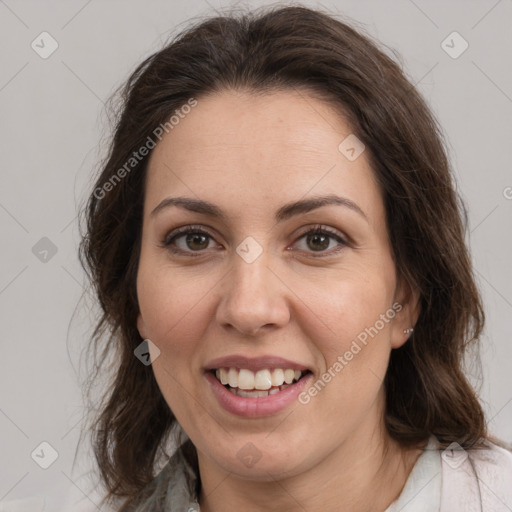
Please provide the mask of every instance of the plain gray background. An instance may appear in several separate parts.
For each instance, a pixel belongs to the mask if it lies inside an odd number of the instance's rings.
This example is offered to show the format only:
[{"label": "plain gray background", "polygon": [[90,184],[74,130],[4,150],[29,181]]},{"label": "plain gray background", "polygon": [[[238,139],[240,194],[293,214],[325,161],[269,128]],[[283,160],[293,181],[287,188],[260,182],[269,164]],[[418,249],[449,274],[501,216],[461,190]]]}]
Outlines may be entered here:
[{"label": "plain gray background", "polygon": [[[79,356],[92,325],[89,315],[78,309],[77,318],[69,325],[83,290],[84,276],[77,259],[78,234],[77,209],[91,187],[91,179],[105,148],[100,143],[108,133],[103,104],[141,60],[161,47],[171,33],[186,27],[189,19],[214,14],[216,9],[236,4],[212,0],[168,1],[30,1],[0,0],[0,97],[2,158],[1,163],[0,218],[2,241],[0,276],[0,311],[2,322],[0,372],[0,502],[33,496],[46,496],[45,510],[58,510],[70,490],[90,507],[96,499],[82,476],[91,465],[91,457],[83,454],[74,470],[72,465],[84,410],[78,374]],[[512,129],[512,0],[395,0],[389,1],[333,0],[321,2],[303,1],[302,5],[318,6],[356,21],[378,40],[401,54],[406,72],[429,102],[445,131],[460,192],[468,205],[471,233],[468,240],[487,314],[487,326],[482,341],[483,380],[472,370],[472,381],[481,385],[481,395],[492,433],[512,443],[512,384],[510,365],[512,358],[512,273],[509,266],[512,259]],[[45,440],[59,455],[49,469],[42,469],[30,455]],[[31,47],[33,40],[48,51],[52,41],[40,33],[47,31],[59,46],[46,60]],[[236,5],[255,7],[276,2],[240,2]],[[465,52],[453,59],[465,41],[469,46]],[[446,45],[453,47],[449,56]]]}]

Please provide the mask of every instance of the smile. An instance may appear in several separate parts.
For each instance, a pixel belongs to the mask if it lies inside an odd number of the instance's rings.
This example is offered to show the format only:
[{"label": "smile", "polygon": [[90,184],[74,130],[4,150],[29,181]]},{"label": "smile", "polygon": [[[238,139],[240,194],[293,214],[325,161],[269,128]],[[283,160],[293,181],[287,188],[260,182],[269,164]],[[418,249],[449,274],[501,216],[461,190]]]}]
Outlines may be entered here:
[{"label": "smile", "polygon": [[263,369],[256,372],[248,369],[228,368],[220,368],[212,371],[218,381],[231,393],[238,396],[248,398],[260,398],[274,395],[285,389],[289,386],[298,381],[310,371],[303,371],[289,368],[285,369],[280,368],[268,369]]},{"label": "smile", "polygon": [[309,386],[314,379],[313,373],[306,365],[280,357],[270,356],[251,358],[240,355],[234,355],[211,361],[205,365],[203,374],[214,401],[223,410],[229,414],[248,419],[255,419],[277,415],[296,404],[300,393]]}]

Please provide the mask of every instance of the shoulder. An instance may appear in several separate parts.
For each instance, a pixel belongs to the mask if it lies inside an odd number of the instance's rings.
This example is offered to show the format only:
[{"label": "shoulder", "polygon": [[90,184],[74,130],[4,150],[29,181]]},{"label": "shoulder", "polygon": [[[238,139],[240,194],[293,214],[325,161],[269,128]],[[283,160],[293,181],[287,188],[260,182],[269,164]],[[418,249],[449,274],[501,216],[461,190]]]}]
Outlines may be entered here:
[{"label": "shoulder", "polygon": [[478,446],[467,450],[457,449],[451,446],[442,452],[443,494],[443,502],[446,506],[441,510],[459,510],[459,506],[465,506],[464,510],[483,510],[483,512],[508,511],[512,510],[512,452],[496,444],[490,440],[483,440]]},{"label": "shoulder", "polygon": [[130,512],[157,512],[189,510],[195,511],[198,507],[195,495],[196,476],[193,469],[179,447],[158,474],[139,494],[134,501],[126,510]]},{"label": "shoulder", "polygon": [[499,466],[508,470],[512,470],[512,452],[511,448],[505,448],[497,444],[490,440],[484,440],[482,446],[483,447],[478,447],[468,450],[468,453],[475,462],[484,466]]},{"label": "shoulder", "polygon": [[512,451],[496,444],[488,439],[482,448],[468,450],[468,455],[473,464],[476,475],[483,484],[488,486],[490,490],[501,491],[505,496],[505,492],[509,498],[508,505],[512,505]]},{"label": "shoulder", "polygon": [[468,455],[473,465],[477,476],[480,477],[496,478],[499,482],[503,479],[499,477],[506,477],[507,487],[512,483],[512,451],[496,444],[490,440],[486,440],[481,447],[468,450]]}]

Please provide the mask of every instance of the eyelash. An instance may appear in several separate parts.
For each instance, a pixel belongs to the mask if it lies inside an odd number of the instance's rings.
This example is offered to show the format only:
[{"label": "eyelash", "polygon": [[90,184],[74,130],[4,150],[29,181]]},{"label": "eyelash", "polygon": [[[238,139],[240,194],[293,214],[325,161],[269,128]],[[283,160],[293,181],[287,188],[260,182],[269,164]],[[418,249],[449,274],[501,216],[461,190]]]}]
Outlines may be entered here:
[{"label": "eyelash", "polygon": [[[177,238],[191,233],[205,235],[210,238],[214,239],[213,235],[200,226],[189,225],[182,228],[178,228],[166,235],[160,246],[175,254],[196,257],[202,256],[206,250],[206,249],[198,251],[184,251],[175,247],[172,245]],[[317,256],[313,254],[315,253],[311,251],[312,256],[318,258],[331,256],[335,253],[337,253],[350,244],[339,236],[336,231],[328,227],[321,225],[317,225],[309,230],[302,233],[297,240],[301,239],[308,235],[322,234],[326,235],[340,243],[341,247],[336,248],[328,251],[319,251]]]}]

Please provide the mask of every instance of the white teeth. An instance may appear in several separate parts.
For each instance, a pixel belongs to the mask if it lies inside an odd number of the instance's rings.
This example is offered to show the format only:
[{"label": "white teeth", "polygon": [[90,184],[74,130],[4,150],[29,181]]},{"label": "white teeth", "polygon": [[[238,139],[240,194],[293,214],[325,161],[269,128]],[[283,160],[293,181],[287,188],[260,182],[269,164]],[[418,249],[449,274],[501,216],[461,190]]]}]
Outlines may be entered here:
[{"label": "white teeth", "polygon": [[[250,390],[254,389],[255,385],[255,376],[253,372],[249,370],[245,369],[241,369],[238,374],[238,388],[244,390]],[[231,387],[237,387],[231,385],[230,382]],[[259,388],[256,386],[257,389],[261,389]],[[231,368],[230,371],[231,374]]]},{"label": "white teeth", "polygon": [[284,382],[284,370],[280,369],[275,369],[272,373],[272,386],[279,386],[283,384]]},{"label": "white teeth", "polygon": [[[223,385],[225,385],[229,383],[228,372],[225,368],[222,368],[216,372],[217,377]],[[220,374],[220,376],[218,375],[217,374],[218,371]]]},{"label": "white teeth", "polygon": [[[239,396],[251,396],[251,397],[272,395],[301,378],[302,374],[301,370],[275,368],[274,370],[266,369],[260,370],[256,372],[247,369],[227,368],[220,368],[214,371],[216,378],[224,385],[229,385],[237,395],[239,390],[245,392]],[[263,394],[257,394],[256,391],[257,391]],[[250,395],[246,394],[251,391]]]},{"label": "white teeth", "polygon": [[236,393],[238,396],[250,398],[251,397],[257,397],[257,396],[254,392],[246,391],[242,389],[238,389],[237,388]]},{"label": "white teeth", "polygon": [[[269,390],[272,386],[272,380],[270,370],[266,369],[257,372],[254,378],[254,387],[258,390]],[[241,373],[245,370],[241,370],[240,373]]]},{"label": "white teeth", "polygon": [[295,377],[295,373],[294,370],[290,369],[286,369],[284,372],[284,379],[286,383],[287,384],[291,384],[293,381]]},{"label": "white teeth", "polygon": [[242,397],[253,398],[264,397],[268,396],[268,392],[266,391],[256,391],[258,390],[251,391],[247,391],[240,389],[238,389],[236,393],[237,395]]},{"label": "white teeth", "polygon": [[228,387],[228,390],[232,393],[239,396],[248,398],[252,398],[265,397],[276,394],[290,386],[288,384],[284,384],[278,387],[274,387],[268,390],[245,390],[237,388]]},{"label": "white teeth", "polygon": [[228,372],[228,382],[230,387],[237,388],[238,386],[238,376],[239,372],[234,368],[230,368]]}]

